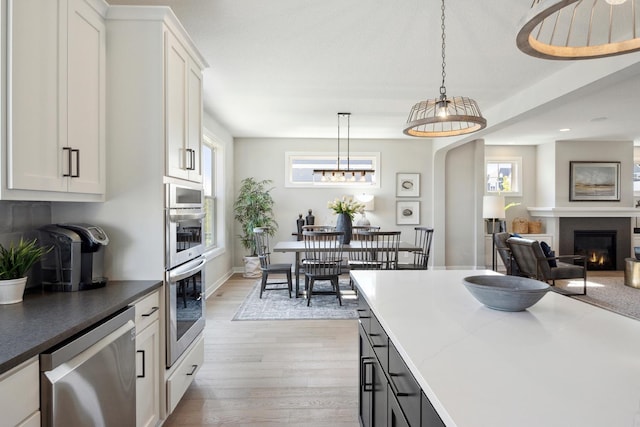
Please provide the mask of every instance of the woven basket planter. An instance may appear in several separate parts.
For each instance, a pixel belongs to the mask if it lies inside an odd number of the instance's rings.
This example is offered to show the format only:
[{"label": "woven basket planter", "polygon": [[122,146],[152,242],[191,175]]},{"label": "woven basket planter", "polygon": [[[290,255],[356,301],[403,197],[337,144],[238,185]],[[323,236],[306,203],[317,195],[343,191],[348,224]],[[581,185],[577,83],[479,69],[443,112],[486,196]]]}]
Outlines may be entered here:
[{"label": "woven basket planter", "polygon": [[512,232],[514,233],[521,234],[525,234],[529,233],[529,223],[528,219],[518,217],[513,220],[512,225]]}]

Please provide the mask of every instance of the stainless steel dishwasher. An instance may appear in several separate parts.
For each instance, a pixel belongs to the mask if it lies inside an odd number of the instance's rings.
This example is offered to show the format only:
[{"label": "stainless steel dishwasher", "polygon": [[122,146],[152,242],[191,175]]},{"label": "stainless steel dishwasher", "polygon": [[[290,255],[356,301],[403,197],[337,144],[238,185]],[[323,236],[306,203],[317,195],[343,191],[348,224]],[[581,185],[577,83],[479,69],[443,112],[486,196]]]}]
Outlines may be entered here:
[{"label": "stainless steel dishwasher", "polygon": [[136,374],[135,349],[134,307],[128,307],[87,330],[83,331],[61,344],[40,355],[42,426],[135,426],[136,418]]}]

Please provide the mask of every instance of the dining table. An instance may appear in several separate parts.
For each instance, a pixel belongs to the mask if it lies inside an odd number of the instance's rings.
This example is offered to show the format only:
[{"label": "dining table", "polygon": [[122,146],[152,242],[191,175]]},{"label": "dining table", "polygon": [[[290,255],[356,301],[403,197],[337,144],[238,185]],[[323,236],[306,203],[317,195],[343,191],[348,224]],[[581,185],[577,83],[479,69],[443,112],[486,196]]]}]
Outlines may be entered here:
[{"label": "dining table", "polygon": [[[280,253],[295,252],[295,264],[294,268],[295,282],[295,294],[296,298],[301,295],[299,287],[300,257],[305,250],[305,241],[278,241],[271,251]],[[363,250],[363,241],[357,240],[351,240],[350,243],[342,245],[343,252],[351,252]],[[423,248],[412,243],[400,241],[398,250],[401,252],[412,252],[419,251]]]}]

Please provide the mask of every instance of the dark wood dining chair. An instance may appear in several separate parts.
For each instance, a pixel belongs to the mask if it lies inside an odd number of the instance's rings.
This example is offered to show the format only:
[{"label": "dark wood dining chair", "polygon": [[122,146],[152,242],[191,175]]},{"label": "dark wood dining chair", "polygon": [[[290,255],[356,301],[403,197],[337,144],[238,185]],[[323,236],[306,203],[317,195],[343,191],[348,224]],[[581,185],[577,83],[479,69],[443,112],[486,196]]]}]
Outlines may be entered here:
[{"label": "dark wood dining chair", "polygon": [[362,240],[362,234],[360,233],[367,231],[379,231],[381,227],[379,226],[374,226],[368,225],[370,226],[352,226],[352,240]]},{"label": "dark wood dining chair", "polygon": [[[265,227],[258,227],[253,229],[257,253],[260,261],[260,266],[262,273],[260,296],[261,299],[265,290],[284,290],[288,289],[290,299],[291,298],[292,288],[292,264],[283,263],[277,264],[271,264],[270,255],[269,229]],[[285,275],[286,280],[273,280],[269,281],[269,276],[274,274],[281,275]],[[284,283],[288,287],[276,286],[272,285],[283,285]]]},{"label": "dark wood dining chair", "polygon": [[316,281],[329,281],[332,285],[332,291],[337,297],[339,304],[342,305],[342,301],[339,283],[339,278],[342,272],[342,261],[343,247],[341,239],[345,232],[327,231],[303,231],[303,238],[305,246],[304,256],[302,262],[305,278],[305,289],[308,307],[310,304],[312,295],[314,294],[314,285]]},{"label": "dark wood dining chair", "polygon": [[392,270],[397,269],[400,238],[401,231],[362,231],[360,240],[361,246],[361,250],[355,250],[349,253],[349,267],[353,270],[363,269],[386,270]]},{"label": "dark wood dining chair", "polygon": [[398,263],[398,270],[424,270],[428,269],[428,265],[434,230],[433,228],[425,227],[415,227],[414,244],[420,248],[420,250],[413,252],[413,259],[411,263]]}]

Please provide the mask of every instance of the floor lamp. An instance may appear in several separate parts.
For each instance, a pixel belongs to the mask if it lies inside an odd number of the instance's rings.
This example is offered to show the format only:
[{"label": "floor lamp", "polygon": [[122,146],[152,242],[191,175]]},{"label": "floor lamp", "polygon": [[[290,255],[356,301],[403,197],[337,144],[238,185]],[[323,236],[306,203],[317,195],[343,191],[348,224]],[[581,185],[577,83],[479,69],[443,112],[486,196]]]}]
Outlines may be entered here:
[{"label": "floor lamp", "polygon": [[492,268],[495,272],[497,270],[495,245],[495,234],[501,231],[501,225],[504,221],[505,217],[505,200],[504,196],[491,195],[487,196],[483,196],[483,217],[486,223],[487,234],[491,234],[492,246]]}]

